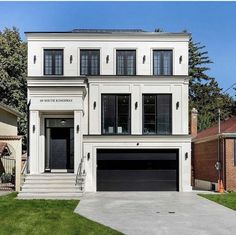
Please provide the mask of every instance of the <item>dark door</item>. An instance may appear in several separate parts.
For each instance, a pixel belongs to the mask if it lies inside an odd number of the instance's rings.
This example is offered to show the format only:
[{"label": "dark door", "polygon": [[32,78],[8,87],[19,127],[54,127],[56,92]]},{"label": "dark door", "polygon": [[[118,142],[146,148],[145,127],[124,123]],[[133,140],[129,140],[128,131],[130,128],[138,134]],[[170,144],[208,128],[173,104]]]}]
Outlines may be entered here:
[{"label": "dark door", "polygon": [[69,169],[70,163],[70,128],[51,128],[50,150],[51,169]]},{"label": "dark door", "polygon": [[178,191],[178,150],[147,150],[141,149],[137,150],[127,149],[112,150],[100,149],[97,153],[97,191]]}]

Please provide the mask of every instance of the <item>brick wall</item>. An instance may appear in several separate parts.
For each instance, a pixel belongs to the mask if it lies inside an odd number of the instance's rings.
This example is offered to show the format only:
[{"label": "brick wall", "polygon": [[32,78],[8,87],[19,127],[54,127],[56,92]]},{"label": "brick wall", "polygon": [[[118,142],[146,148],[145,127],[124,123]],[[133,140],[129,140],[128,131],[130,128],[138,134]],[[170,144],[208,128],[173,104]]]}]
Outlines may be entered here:
[{"label": "brick wall", "polygon": [[236,166],[234,166],[234,139],[225,139],[225,146],[226,164],[226,189],[229,190],[236,190]]},{"label": "brick wall", "polygon": [[218,175],[216,170],[215,167],[215,163],[217,162],[217,158],[218,140],[214,140],[210,141],[201,143],[194,143],[193,146],[193,156],[194,160],[193,161],[194,172],[193,174],[195,179],[208,181],[217,183],[218,179]]}]

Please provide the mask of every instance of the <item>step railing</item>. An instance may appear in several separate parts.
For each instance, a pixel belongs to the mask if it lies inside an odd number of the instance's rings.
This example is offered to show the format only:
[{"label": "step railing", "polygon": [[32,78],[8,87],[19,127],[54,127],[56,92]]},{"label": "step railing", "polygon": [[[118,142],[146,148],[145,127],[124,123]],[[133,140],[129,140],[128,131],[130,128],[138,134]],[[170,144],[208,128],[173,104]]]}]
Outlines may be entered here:
[{"label": "step railing", "polygon": [[85,170],[82,168],[84,168],[84,164],[85,156],[82,156],[81,160],[78,167],[75,181],[75,185],[78,185],[84,183],[82,182],[80,181],[85,179],[84,178],[86,174],[85,175]]}]

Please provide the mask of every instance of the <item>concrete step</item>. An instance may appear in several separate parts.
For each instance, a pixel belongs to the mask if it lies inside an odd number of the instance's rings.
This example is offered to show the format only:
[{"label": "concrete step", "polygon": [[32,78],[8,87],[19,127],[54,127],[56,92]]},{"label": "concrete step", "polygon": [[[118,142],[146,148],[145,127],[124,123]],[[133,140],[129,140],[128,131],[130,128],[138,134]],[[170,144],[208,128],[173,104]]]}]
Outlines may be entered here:
[{"label": "concrete step", "polygon": [[77,187],[75,188],[26,188],[22,189],[22,192],[25,193],[80,193],[81,191],[79,187],[77,189]]},{"label": "concrete step", "polygon": [[40,179],[34,180],[30,179],[26,179],[25,183],[34,184],[75,184],[75,180],[65,179],[61,180],[63,179],[52,179],[44,180]]},{"label": "concrete step", "polygon": [[39,184],[29,183],[25,183],[22,187],[22,189],[29,188],[74,188],[79,186],[74,184],[76,183],[72,182],[74,183],[66,184]]},{"label": "concrete step", "polygon": [[40,176],[36,175],[38,176],[28,176],[24,179],[29,180],[50,180],[52,179],[61,180],[59,179],[64,180],[75,180],[76,178],[76,176]]}]

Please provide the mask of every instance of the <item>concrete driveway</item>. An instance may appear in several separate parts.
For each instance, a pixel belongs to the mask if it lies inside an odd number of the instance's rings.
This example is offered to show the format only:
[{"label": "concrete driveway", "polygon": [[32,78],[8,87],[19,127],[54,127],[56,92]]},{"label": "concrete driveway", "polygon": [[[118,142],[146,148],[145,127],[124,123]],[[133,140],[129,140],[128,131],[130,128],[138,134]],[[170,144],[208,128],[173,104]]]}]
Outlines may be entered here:
[{"label": "concrete driveway", "polygon": [[126,234],[144,234],[148,235],[155,234],[195,235],[228,235],[236,234],[236,212],[201,197],[194,193],[162,192],[98,192],[96,193],[85,194],[75,211],[76,212],[90,219],[115,229]]}]

